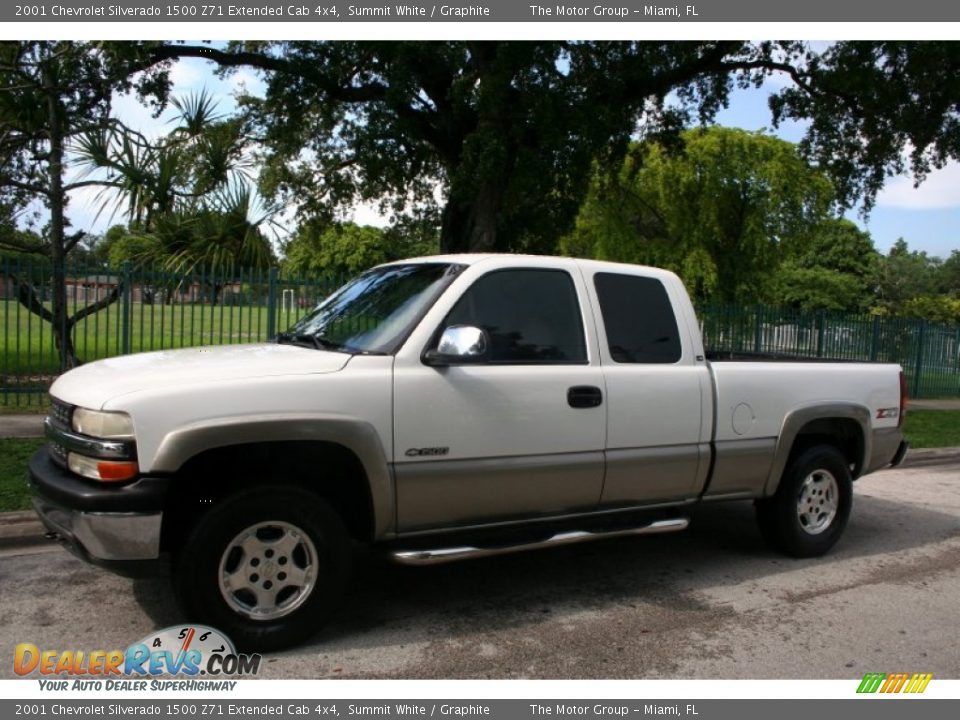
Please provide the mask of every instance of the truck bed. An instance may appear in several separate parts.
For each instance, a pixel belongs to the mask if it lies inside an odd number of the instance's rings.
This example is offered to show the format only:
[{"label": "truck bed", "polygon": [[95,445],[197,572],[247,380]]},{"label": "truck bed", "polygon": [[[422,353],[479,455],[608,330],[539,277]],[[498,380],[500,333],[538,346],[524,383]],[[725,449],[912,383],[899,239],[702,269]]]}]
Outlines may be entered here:
[{"label": "truck bed", "polygon": [[781,353],[737,351],[706,351],[705,356],[711,362],[740,362],[744,361],[755,362],[786,362],[809,363],[846,363],[863,362],[855,360],[838,358],[827,358]]},{"label": "truck bed", "polygon": [[899,365],[887,364],[804,359],[800,361],[766,357],[747,361],[731,359],[710,363],[714,384],[717,423],[715,433],[716,442],[778,437],[784,419],[794,408],[819,403],[846,403],[863,407],[869,412],[873,429],[898,426],[897,415],[878,419],[880,409],[895,409],[899,407]]}]

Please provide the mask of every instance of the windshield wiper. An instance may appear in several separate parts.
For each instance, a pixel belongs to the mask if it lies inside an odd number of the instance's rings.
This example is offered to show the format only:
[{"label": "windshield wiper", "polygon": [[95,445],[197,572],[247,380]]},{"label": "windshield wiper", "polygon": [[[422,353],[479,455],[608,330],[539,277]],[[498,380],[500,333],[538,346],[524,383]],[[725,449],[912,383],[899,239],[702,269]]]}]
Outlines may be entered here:
[{"label": "windshield wiper", "polygon": [[330,350],[348,352],[352,352],[347,346],[317,335],[308,333],[296,334],[286,333],[277,334],[276,341],[279,344],[293,344],[298,346],[311,348],[319,350]]},{"label": "windshield wiper", "polygon": [[348,352],[354,352],[345,345],[329,339],[321,335],[309,335],[316,345],[318,349],[324,349]]}]

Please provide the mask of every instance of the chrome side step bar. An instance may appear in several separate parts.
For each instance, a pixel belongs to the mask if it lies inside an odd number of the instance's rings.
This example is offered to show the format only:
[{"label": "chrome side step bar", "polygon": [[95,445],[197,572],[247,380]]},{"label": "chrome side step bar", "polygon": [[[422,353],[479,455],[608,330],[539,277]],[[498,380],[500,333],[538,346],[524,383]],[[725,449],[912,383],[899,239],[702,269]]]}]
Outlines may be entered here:
[{"label": "chrome side step bar", "polygon": [[674,532],[686,529],[689,524],[689,518],[677,518],[656,521],[644,526],[610,531],[574,531],[558,533],[547,539],[527,543],[490,547],[459,546],[455,547],[418,549],[414,550],[397,550],[390,553],[391,559],[399,564],[420,566],[438,564],[476,558],[494,556],[523,551],[535,550],[595,540],[638,535]]}]

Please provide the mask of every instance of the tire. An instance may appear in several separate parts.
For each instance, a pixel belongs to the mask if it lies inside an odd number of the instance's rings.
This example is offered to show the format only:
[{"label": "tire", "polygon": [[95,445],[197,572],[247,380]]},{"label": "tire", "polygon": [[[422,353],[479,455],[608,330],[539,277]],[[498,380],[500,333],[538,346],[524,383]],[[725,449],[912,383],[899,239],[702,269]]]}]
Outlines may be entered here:
[{"label": "tire", "polygon": [[788,466],[773,497],[756,501],[757,520],[762,535],[768,544],[778,551],[800,558],[821,556],[830,550],[840,538],[847,524],[852,505],[852,481],[847,459],[832,445],[818,445],[802,452]]},{"label": "tire", "polygon": [[349,578],[352,554],[351,541],[340,517],[326,501],[296,486],[247,489],[225,499],[198,521],[175,556],[173,579],[174,593],[188,621],[206,623],[224,632],[239,649],[250,651],[273,651],[299,643],[314,635],[328,619],[343,594]]}]

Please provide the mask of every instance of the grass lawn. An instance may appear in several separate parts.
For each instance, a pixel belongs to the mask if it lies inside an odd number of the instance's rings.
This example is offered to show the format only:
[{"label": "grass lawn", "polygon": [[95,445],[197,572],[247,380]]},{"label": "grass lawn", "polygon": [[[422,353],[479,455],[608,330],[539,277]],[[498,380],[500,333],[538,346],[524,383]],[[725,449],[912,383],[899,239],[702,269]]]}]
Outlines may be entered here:
[{"label": "grass lawn", "polygon": [[[240,306],[175,304],[171,305],[131,303],[129,341],[132,352],[198,346],[262,341],[267,339],[267,308],[260,306]],[[0,300],[0,376],[25,376],[52,375],[59,372],[59,364],[49,323],[28,312],[16,301]],[[122,354],[123,336],[121,306],[116,304],[107,309],[80,321],[74,331],[74,345],[80,360],[87,361]],[[306,307],[291,310],[288,306],[278,313],[276,330],[285,330],[307,311]]]},{"label": "grass lawn", "polygon": [[0,512],[23,510],[31,508],[27,486],[27,466],[30,456],[45,442],[42,438],[17,439],[0,439]]},{"label": "grass lawn", "polygon": [[[28,509],[30,507],[26,486],[28,461],[33,452],[45,442],[41,438],[18,439],[0,439],[0,512]],[[960,446],[960,410],[912,410],[907,415],[905,433],[913,448],[950,447]]]},{"label": "grass lawn", "polygon": [[[0,416],[12,414],[35,415],[48,415],[50,406],[46,395],[30,396],[22,396],[20,405],[13,404],[14,398],[10,398],[10,404],[3,404],[3,397],[0,393]],[[29,401],[31,404],[25,404]]]},{"label": "grass lawn", "polygon": [[906,438],[914,448],[955,447],[960,446],[960,410],[908,410],[904,427]]}]

